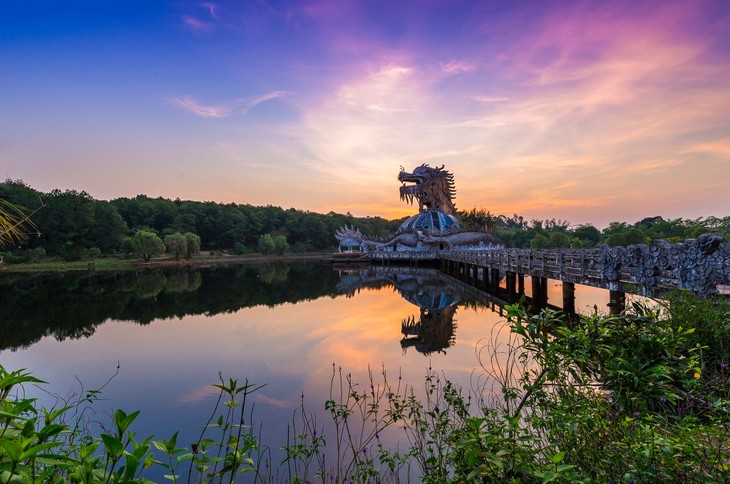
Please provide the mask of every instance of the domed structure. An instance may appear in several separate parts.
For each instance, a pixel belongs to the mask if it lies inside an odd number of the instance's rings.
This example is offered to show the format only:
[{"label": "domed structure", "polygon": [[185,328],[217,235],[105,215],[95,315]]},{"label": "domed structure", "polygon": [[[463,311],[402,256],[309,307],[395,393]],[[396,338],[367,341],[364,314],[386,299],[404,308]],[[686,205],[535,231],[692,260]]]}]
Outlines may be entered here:
[{"label": "domed structure", "polygon": [[400,226],[397,232],[387,237],[366,237],[353,227],[344,226],[334,234],[342,247],[355,247],[355,243],[359,242],[359,249],[364,252],[377,251],[418,251],[466,249],[472,248],[482,250],[496,246],[500,243],[491,230],[462,230],[455,216],[457,212],[453,200],[455,192],[453,175],[442,167],[433,168],[424,163],[409,173],[402,167],[397,179],[403,184],[399,189],[401,199],[412,204],[417,201],[419,209],[419,213],[405,220]]},{"label": "domed structure", "polygon": [[442,233],[459,229],[460,225],[454,216],[440,211],[425,211],[410,217],[403,222],[397,232],[417,231],[435,233]]}]

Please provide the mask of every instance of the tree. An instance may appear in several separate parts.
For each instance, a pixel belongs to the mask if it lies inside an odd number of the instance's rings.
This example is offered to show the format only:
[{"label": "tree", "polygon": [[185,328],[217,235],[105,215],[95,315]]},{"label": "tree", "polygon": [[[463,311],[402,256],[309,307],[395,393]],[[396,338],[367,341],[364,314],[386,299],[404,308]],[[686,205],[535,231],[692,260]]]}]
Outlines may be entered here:
[{"label": "tree", "polygon": [[288,250],[289,246],[286,238],[284,235],[280,235],[273,238],[274,246],[274,252],[278,255],[282,255]]},{"label": "tree", "polygon": [[599,243],[601,239],[601,232],[594,226],[589,224],[585,224],[577,227],[573,230],[573,236],[584,242],[585,247],[592,247]]},{"label": "tree", "polygon": [[185,236],[179,233],[174,233],[169,235],[165,236],[164,243],[167,249],[167,252],[175,255],[176,260],[179,260],[180,256],[187,253],[187,241]]},{"label": "tree", "polygon": [[625,232],[617,232],[610,234],[606,240],[606,244],[610,246],[626,246],[636,244],[644,244],[649,242],[649,237],[646,236],[641,229],[634,227]]},{"label": "tree", "polygon": [[201,239],[196,233],[188,232],[183,235],[186,241],[186,257],[191,259],[193,255],[199,253],[201,245]]},{"label": "tree", "polygon": [[494,228],[497,222],[497,217],[493,215],[487,210],[483,208],[478,209],[475,207],[468,211],[460,212],[457,215],[460,220],[464,225],[469,226],[477,227],[480,229],[485,229],[489,230]]},{"label": "tree", "polygon": [[565,234],[561,232],[551,232],[549,239],[549,244],[551,248],[566,248],[570,247],[571,243],[570,237]]},{"label": "tree", "polygon": [[97,201],[94,207],[94,232],[95,244],[104,252],[111,252],[118,249],[128,231],[128,227],[114,206],[108,202]]},{"label": "tree", "polygon": [[140,230],[133,236],[133,246],[135,253],[142,257],[145,261],[149,261],[151,257],[164,254],[165,252],[165,245],[161,239],[154,232],[145,230]]},{"label": "tree", "polygon": [[550,247],[550,242],[548,238],[543,235],[538,233],[533,238],[530,245],[532,249],[546,249]]},{"label": "tree", "polygon": [[258,251],[263,254],[272,254],[275,250],[275,243],[273,239],[270,234],[264,234],[259,237],[258,247]]},{"label": "tree", "polygon": [[177,215],[173,225],[174,230],[181,233],[194,232],[196,231],[196,226],[195,224],[196,220],[194,215],[189,213]]}]

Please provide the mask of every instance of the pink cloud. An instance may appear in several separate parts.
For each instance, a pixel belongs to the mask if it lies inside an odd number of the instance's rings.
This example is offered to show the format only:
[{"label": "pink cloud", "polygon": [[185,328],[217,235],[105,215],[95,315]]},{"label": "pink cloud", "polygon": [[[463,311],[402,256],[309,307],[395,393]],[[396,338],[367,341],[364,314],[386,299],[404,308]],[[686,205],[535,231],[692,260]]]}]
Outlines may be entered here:
[{"label": "pink cloud", "polygon": [[254,107],[266,101],[282,97],[286,95],[286,91],[273,91],[261,95],[244,98],[215,105],[206,105],[189,96],[168,98],[167,102],[200,117],[209,118],[226,118],[236,113],[245,114]]},{"label": "pink cloud", "polygon": [[272,92],[257,96],[246,98],[235,102],[238,105],[244,105],[240,112],[243,114],[245,114],[252,108],[257,105],[269,100],[278,98],[282,97],[286,95],[286,91],[272,91]]},{"label": "pink cloud", "polygon": [[168,98],[169,103],[201,117],[210,118],[222,118],[230,116],[232,114],[232,110],[230,106],[220,105],[205,105],[200,103],[191,97],[186,96],[181,98],[177,97]]},{"label": "pink cloud", "polygon": [[197,18],[191,15],[184,15],[182,19],[185,26],[186,26],[195,31],[202,32],[206,32],[211,30],[212,26],[211,24],[201,21]]},{"label": "pink cloud", "polygon": [[206,9],[211,17],[215,19],[220,19],[220,17],[218,16],[216,11],[218,7],[215,3],[209,2],[203,2],[199,4],[200,7]]},{"label": "pink cloud", "polygon": [[442,63],[440,64],[442,71],[448,75],[454,75],[471,72],[475,71],[477,67],[475,64],[464,61],[459,61],[453,60],[445,64]]}]

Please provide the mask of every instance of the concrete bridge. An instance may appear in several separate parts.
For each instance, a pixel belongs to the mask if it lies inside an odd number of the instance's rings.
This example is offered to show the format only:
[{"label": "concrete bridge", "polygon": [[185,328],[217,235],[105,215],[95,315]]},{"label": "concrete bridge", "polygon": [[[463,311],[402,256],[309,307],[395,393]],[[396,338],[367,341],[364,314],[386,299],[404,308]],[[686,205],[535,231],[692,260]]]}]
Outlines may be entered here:
[{"label": "concrete bridge", "polygon": [[376,252],[370,252],[370,263],[388,265],[432,265],[461,280],[493,292],[499,292],[500,284],[504,278],[507,295],[525,294],[525,276],[530,277],[533,304],[543,307],[547,305],[548,279],[563,281],[563,309],[567,312],[575,312],[575,283],[610,290],[611,310],[617,312],[624,308],[626,293],[657,297],[672,289],[686,289],[704,296],[715,294],[730,294],[730,246],[716,235],[704,235],[678,244],[671,244],[661,240],[627,247],[601,247],[590,249],[561,249],[539,250],[524,249]]}]

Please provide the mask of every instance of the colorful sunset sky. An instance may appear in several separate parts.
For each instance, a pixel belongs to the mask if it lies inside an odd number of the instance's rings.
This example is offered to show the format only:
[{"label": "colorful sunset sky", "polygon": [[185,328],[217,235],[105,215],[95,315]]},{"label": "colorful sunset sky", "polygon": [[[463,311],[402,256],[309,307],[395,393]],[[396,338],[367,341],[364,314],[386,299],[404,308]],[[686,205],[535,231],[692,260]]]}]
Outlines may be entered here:
[{"label": "colorful sunset sky", "polygon": [[330,211],[393,218],[413,213],[415,208],[399,201],[397,175],[401,165],[409,170],[423,163],[446,166],[456,178],[458,209],[482,207],[496,214],[559,219],[605,227],[611,221],[634,222],[648,216],[693,218],[730,215],[730,0],[589,1],[391,0],[50,1],[2,2],[0,20],[0,178],[21,179],[38,190],[76,189],[103,200],[134,195],[291,207],[325,213]]}]

